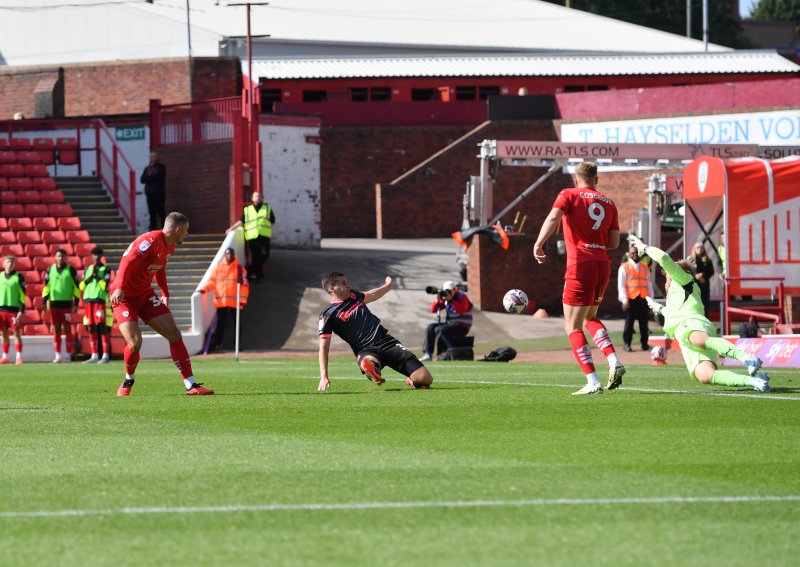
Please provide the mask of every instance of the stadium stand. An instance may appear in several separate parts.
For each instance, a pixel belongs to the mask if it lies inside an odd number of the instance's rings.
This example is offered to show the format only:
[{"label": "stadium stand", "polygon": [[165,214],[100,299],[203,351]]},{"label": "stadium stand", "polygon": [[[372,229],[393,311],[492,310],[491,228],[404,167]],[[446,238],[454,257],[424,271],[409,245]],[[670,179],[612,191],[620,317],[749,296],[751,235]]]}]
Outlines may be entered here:
[{"label": "stadium stand", "polygon": [[36,203],[25,204],[24,208],[25,216],[34,217],[49,216],[48,204]]},{"label": "stadium stand", "polygon": [[59,137],[56,142],[58,163],[62,165],[74,165],[78,163],[78,143],[76,138],[63,137]]},{"label": "stadium stand", "polygon": [[36,163],[26,163],[25,168],[25,172],[29,177],[34,178],[40,177],[44,178],[49,176],[47,168],[44,164],[38,162]]},{"label": "stadium stand", "polygon": [[46,244],[61,244],[66,242],[66,237],[63,231],[57,230],[55,231],[44,231],[42,235],[42,241]]},{"label": "stadium stand", "polygon": [[29,244],[24,247],[24,254],[32,258],[39,257],[48,257],[49,253],[47,245],[42,243],[35,244]]},{"label": "stadium stand", "polygon": [[33,188],[42,191],[52,191],[57,189],[56,184],[54,179],[50,177],[35,177],[33,180]]},{"label": "stadium stand", "polygon": [[0,216],[7,218],[17,217],[21,217],[26,216],[24,208],[21,204],[13,204],[5,204],[0,207]]},{"label": "stadium stand", "polygon": [[17,258],[23,254],[23,247],[19,244],[14,243],[12,244],[4,244],[0,245],[0,255],[4,256],[9,255],[13,255]]},{"label": "stadium stand", "polygon": [[33,219],[33,229],[41,231],[46,230],[56,230],[59,228],[55,218],[51,217],[38,217]]},{"label": "stadium stand", "polygon": [[77,217],[68,216],[66,217],[62,217],[57,219],[57,229],[67,231],[72,230],[81,230],[82,228],[80,219]]},{"label": "stadium stand", "polygon": [[30,139],[26,138],[12,138],[10,141],[10,148],[14,150],[21,151],[28,151],[32,150],[32,144]]},{"label": "stadium stand", "polygon": [[72,207],[68,204],[53,204],[49,205],[49,209],[50,213],[48,216],[59,217],[72,217],[73,215]]},{"label": "stadium stand", "polygon": [[35,230],[33,224],[30,218],[26,217],[17,217],[19,218],[8,219],[8,229],[15,232]]},{"label": "stadium stand", "polygon": [[33,147],[39,154],[44,165],[53,165],[55,162],[55,145],[52,139],[48,138],[34,138],[33,143]]},{"label": "stadium stand", "polygon": [[67,242],[62,242],[60,243],[48,244],[49,255],[51,256],[54,255],[56,250],[62,249],[69,255],[74,254],[74,249],[71,243]]}]

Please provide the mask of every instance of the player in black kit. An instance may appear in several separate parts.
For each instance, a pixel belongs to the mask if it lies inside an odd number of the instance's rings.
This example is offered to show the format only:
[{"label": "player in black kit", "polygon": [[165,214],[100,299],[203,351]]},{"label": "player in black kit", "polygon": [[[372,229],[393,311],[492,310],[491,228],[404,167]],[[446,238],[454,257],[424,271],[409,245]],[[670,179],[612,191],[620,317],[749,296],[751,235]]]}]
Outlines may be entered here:
[{"label": "player in black kit", "polygon": [[328,361],[331,337],[334,332],[347,343],[356,355],[361,372],[370,380],[380,385],[385,381],[381,375],[381,366],[388,366],[407,377],[406,382],[410,387],[427,389],[433,381],[432,375],[413,353],[388,333],[377,316],[371,313],[366,304],[381,298],[393,287],[392,278],[387,276],[384,285],[365,292],[352,290],[345,275],[340,272],[331,272],[322,279],[322,287],[330,296],[331,305],[322,312],[319,319],[319,351],[320,373],[319,391],[325,391],[331,386],[328,374]]}]

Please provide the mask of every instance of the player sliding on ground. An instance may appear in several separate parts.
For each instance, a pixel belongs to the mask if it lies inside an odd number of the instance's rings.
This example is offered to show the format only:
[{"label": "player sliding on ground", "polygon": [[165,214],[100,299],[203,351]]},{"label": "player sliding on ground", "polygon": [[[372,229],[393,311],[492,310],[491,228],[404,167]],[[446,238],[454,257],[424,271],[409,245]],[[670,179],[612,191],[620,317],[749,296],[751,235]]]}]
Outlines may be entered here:
[{"label": "player sliding on ground", "polygon": [[407,377],[406,382],[412,388],[428,389],[433,380],[432,375],[413,353],[387,332],[377,317],[364,304],[381,299],[393,286],[392,278],[387,276],[383,285],[365,292],[352,290],[345,275],[340,272],[331,272],[322,279],[322,287],[329,295],[331,305],[322,312],[319,319],[319,349],[320,379],[318,391],[326,391],[330,386],[328,363],[331,337],[334,332],[349,345],[356,356],[361,371],[370,380],[381,386],[385,381],[381,374],[381,366],[388,366]]},{"label": "player sliding on ground", "polygon": [[[766,373],[757,374],[762,364],[760,359],[747,353],[723,338],[714,336],[716,331],[713,325],[705,316],[699,288],[693,276],[693,265],[686,259],[676,263],[663,251],[655,247],[646,245],[638,237],[631,235],[628,242],[636,247],[640,255],[646,254],[663,268],[666,276],[666,305],[662,306],[648,297],[647,302],[651,309],[665,318],[664,330],[677,341],[691,376],[704,384],[735,386],[749,386],[760,392],[767,392],[771,390]],[[748,376],[716,367],[716,355],[734,359],[744,363]]]},{"label": "player sliding on ground", "polygon": [[[142,343],[142,336],[138,326],[139,318],[168,341],[171,356],[183,379],[187,395],[209,395],[215,392],[194,381],[190,358],[179,329],[167,305],[169,298],[166,273],[166,265],[177,244],[182,244],[189,230],[189,219],[181,213],[173,212],[166,216],[163,229],[146,233],[135,239],[123,254],[116,277],[109,289],[111,293],[109,298],[122,335],[125,340],[124,357],[126,376],[116,395],[121,397],[129,395],[134,384],[136,370],[140,357],[139,353]],[[162,295],[161,299],[156,295],[151,285],[154,275]]]}]

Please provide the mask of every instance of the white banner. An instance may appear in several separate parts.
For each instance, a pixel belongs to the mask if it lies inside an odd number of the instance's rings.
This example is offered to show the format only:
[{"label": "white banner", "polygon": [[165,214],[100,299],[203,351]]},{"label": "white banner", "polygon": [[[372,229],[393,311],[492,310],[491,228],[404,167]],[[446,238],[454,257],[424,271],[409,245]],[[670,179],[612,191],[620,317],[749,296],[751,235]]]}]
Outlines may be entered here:
[{"label": "white banner", "polygon": [[561,124],[561,142],[621,144],[752,144],[771,146],[785,146],[800,145],[800,109],[782,111],[696,116],[601,122]]}]

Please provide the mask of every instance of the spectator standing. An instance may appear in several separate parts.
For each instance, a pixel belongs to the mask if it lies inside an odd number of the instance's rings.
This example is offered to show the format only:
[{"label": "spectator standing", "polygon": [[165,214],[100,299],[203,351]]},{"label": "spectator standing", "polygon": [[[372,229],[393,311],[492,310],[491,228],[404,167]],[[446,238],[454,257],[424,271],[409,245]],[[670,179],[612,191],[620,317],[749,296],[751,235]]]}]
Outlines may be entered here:
[{"label": "spectator standing", "polygon": [[624,351],[630,352],[633,334],[634,323],[638,321],[642,351],[649,351],[651,347],[648,343],[649,337],[649,310],[646,298],[653,297],[653,289],[649,268],[634,246],[630,245],[627,260],[620,265],[617,279],[618,297],[625,314],[625,322],[623,333]]},{"label": "spectator standing", "polygon": [[618,248],[620,239],[617,207],[613,201],[596,190],[598,179],[596,163],[582,162],[576,166],[575,175],[576,187],[562,190],[558,195],[551,210],[541,228],[533,250],[534,257],[540,265],[546,261],[544,245],[562,220],[567,251],[567,263],[562,301],[565,320],[565,331],[568,336],[575,359],[586,376],[587,384],[573,395],[596,394],[603,392],[594,364],[590,347],[583,331],[584,324],[595,344],[607,358],[609,365],[607,389],[615,389],[621,384],[625,369],[618,357],[606,328],[596,315],[610,279],[611,262],[606,250]]},{"label": "spectator standing", "polygon": [[144,185],[144,189],[147,201],[150,220],[150,230],[153,231],[162,226],[165,221],[166,213],[165,203],[166,193],[165,187],[166,173],[166,168],[159,160],[159,155],[155,152],[150,152],[150,161],[143,171],[140,181]]},{"label": "spectator standing", "polygon": [[466,336],[470,331],[473,319],[472,314],[473,305],[466,294],[458,289],[454,281],[445,281],[438,299],[431,304],[430,313],[437,313],[444,310],[446,314],[445,322],[440,321],[428,325],[422,349],[424,354],[419,360],[424,361],[431,360],[440,338],[446,343],[460,339]]},{"label": "spectator standing", "polygon": [[2,335],[2,355],[0,359],[0,364],[9,364],[10,339],[9,330],[13,332],[15,340],[16,362],[19,365],[23,363],[22,354],[23,345],[21,335],[20,320],[24,312],[24,307],[26,299],[26,284],[23,276],[15,270],[16,258],[10,254],[3,258],[3,271],[0,275],[0,331]]},{"label": "spectator standing", "polygon": [[[80,285],[77,270],[66,263],[67,255],[65,249],[59,248],[54,255],[55,262],[44,274],[44,287],[41,292],[50,314],[53,326],[54,363],[64,362],[69,364],[74,351],[73,314],[77,312],[77,308],[80,296]],[[63,354],[61,336],[63,330],[64,337]]]},{"label": "spectator standing", "polygon": [[[84,305],[84,313],[83,322],[89,333],[91,356],[83,364],[94,363],[103,364],[108,363],[110,350],[110,330],[106,324],[106,311],[111,272],[107,265],[102,262],[104,252],[101,248],[96,246],[91,251],[93,263],[86,268],[79,286],[81,291]],[[98,357],[98,334],[102,341],[103,357]]]},{"label": "spectator standing", "polygon": [[269,258],[272,229],[275,219],[274,211],[268,204],[264,203],[261,193],[253,192],[251,197],[252,203],[245,206],[240,220],[226,230],[226,234],[239,227],[244,227],[244,237],[250,252],[250,263],[247,267],[249,278],[257,283],[262,282],[264,275],[264,263]]},{"label": "spectator standing", "polygon": [[708,318],[710,311],[710,290],[711,280],[715,272],[713,264],[702,242],[697,242],[694,246],[690,255],[690,261],[695,265],[695,272],[694,276],[700,291],[701,299],[704,309],[704,316]]},{"label": "spectator standing", "polygon": [[216,326],[211,343],[211,350],[219,349],[222,345],[226,323],[229,318],[235,323],[237,302],[237,287],[241,285],[239,292],[239,310],[243,309],[247,302],[249,294],[249,286],[246,269],[239,264],[233,248],[228,247],[225,252],[225,257],[215,268],[206,285],[199,290],[202,294],[210,290],[214,291],[214,305],[216,309],[217,319]]}]

